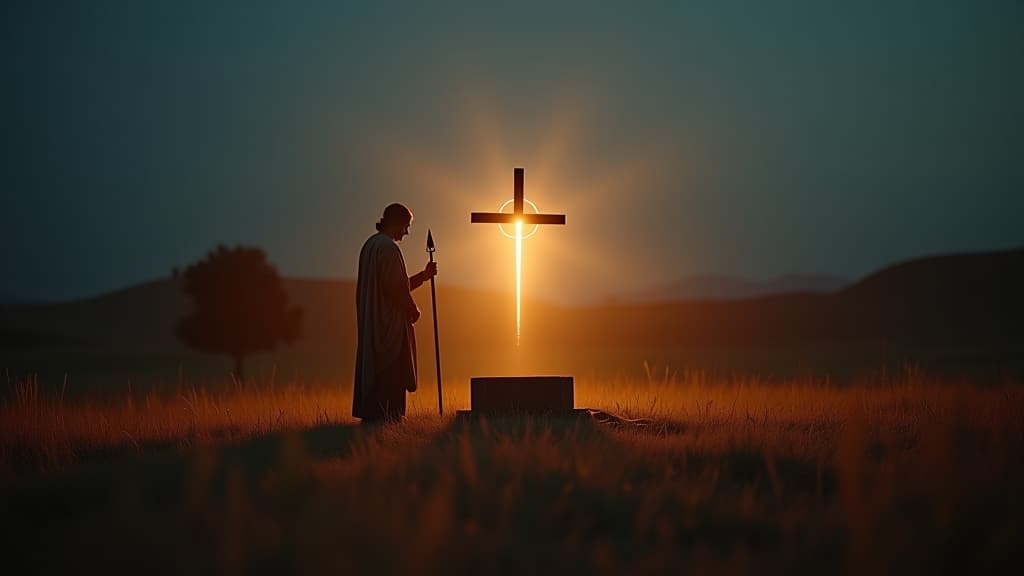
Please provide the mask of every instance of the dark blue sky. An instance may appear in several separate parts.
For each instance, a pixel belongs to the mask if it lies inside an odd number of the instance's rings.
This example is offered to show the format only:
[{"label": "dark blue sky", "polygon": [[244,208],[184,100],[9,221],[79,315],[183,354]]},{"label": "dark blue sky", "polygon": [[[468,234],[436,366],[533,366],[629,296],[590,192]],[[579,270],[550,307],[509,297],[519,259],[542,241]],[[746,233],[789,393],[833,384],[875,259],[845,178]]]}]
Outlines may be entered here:
[{"label": "dark blue sky", "polygon": [[568,213],[568,226],[544,231],[524,243],[524,292],[559,301],[597,300],[709,271],[764,279],[791,271],[857,277],[897,260],[945,252],[1024,246],[1024,2],[1010,0],[973,2],[690,2],[493,6],[423,2],[346,7],[337,2],[5,2],[0,10],[4,88],[2,92],[3,180],[0,299],[61,299],[95,294],[161,276],[198,259],[217,243],[261,245],[285,275],[353,278],[358,250],[387,202],[404,201],[417,217],[404,248],[411,268],[422,267],[426,226],[435,230],[443,282],[510,290],[512,247],[494,228],[469,224],[469,211],[493,210],[511,194],[513,166],[526,167],[526,195],[545,211]]}]

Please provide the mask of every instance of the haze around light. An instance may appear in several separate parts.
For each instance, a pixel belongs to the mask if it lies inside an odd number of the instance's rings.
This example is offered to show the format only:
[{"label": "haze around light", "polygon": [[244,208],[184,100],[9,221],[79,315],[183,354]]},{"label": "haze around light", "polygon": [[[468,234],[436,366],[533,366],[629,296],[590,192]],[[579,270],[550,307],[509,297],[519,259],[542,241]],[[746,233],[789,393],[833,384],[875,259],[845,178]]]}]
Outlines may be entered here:
[{"label": "haze around light", "polygon": [[164,276],[199,259],[218,243],[259,245],[286,276],[354,278],[359,248],[390,201],[406,202],[416,217],[403,249],[411,269],[424,266],[426,228],[434,230],[439,289],[447,283],[505,292],[515,287],[514,244],[493,229],[469,224],[471,210],[493,210],[512,195],[512,167],[525,167],[525,194],[544,211],[567,214],[567,226],[542,230],[523,244],[522,295],[564,303],[598,302],[698,274],[717,273],[764,279],[792,272],[857,277],[899,260],[939,253],[1024,246],[1024,170],[1024,66],[1024,4],[1010,0],[983,2],[857,2],[839,6],[816,2],[703,2],[608,5],[527,3],[515,8],[454,3],[281,4],[266,2],[36,2],[0,7],[5,88],[0,97],[4,177],[0,301],[76,299]]}]

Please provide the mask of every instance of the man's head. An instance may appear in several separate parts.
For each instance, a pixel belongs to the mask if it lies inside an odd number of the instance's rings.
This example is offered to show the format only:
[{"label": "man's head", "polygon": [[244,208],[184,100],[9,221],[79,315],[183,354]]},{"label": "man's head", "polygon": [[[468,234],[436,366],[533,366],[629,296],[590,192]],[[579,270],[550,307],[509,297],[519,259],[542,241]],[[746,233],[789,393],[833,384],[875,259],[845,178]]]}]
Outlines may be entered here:
[{"label": "man's head", "polygon": [[408,229],[413,219],[413,214],[407,207],[399,203],[394,203],[387,206],[384,211],[382,218],[376,225],[377,230],[391,237],[396,241],[401,241],[402,237],[408,234]]}]

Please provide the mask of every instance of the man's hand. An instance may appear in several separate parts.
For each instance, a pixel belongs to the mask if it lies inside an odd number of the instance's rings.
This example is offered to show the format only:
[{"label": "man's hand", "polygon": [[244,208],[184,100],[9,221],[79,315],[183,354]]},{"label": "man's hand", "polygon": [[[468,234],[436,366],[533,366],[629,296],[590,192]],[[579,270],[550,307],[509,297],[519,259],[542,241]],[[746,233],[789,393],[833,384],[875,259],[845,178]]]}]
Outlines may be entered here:
[{"label": "man's hand", "polygon": [[424,281],[426,281],[437,275],[437,262],[428,262],[426,266],[422,272]]}]

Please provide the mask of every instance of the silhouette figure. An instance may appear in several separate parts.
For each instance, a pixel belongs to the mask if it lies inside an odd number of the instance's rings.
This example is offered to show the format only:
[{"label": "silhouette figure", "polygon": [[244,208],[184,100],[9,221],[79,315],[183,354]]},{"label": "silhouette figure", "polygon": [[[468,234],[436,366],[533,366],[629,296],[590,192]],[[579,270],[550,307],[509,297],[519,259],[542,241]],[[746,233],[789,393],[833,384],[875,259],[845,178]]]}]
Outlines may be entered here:
[{"label": "silhouette figure", "polygon": [[378,232],[366,240],[360,252],[356,296],[358,336],[353,402],[353,415],[366,421],[378,421],[386,419],[399,419],[405,415],[406,391],[413,392],[417,389],[416,346],[413,324],[420,318],[420,312],[410,293],[437,274],[437,263],[429,262],[421,272],[408,276],[403,255],[397,243],[407,234],[413,219],[412,212],[402,204],[394,203],[385,208],[382,218],[376,225]]},{"label": "silhouette figure", "polygon": [[193,312],[178,321],[177,336],[187,346],[205,353],[227,354],[234,359],[235,373],[239,380],[243,379],[243,359],[248,354],[273,350],[280,340],[290,344],[301,335],[302,313],[300,308],[288,305],[288,297],[276,268],[267,262],[265,253],[259,248],[237,247],[229,249],[221,245],[203,260],[188,267],[184,273],[184,292],[192,297],[194,305]]}]

